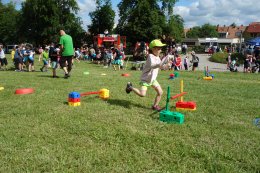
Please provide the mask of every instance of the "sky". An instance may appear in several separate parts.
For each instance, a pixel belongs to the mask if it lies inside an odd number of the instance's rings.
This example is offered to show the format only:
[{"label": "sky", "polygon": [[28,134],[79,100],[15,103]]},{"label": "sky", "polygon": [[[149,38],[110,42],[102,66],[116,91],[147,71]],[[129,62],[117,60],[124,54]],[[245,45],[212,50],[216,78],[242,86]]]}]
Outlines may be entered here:
[{"label": "sky", "polygon": [[[224,25],[228,26],[234,23],[237,25],[247,25],[253,22],[260,22],[260,9],[259,0],[249,0],[251,1],[243,0],[179,0],[175,5],[174,10],[174,14],[179,14],[184,20],[184,28],[190,28],[196,26],[200,26],[204,24],[209,23],[215,25],[219,25],[223,26]],[[87,29],[87,25],[90,24],[90,20],[89,13],[95,10],[95,0],[77,0],[80,10],[78,14],[82,19],[84,27],[82,28]],[[116,14],[115,23],[117,23],[118,19],[118,12],[117,5],[121,0],[111,0],[112,4],[112,8],[115,10]],[[19,8],[19,4],[24,0],[12,0],[17,3],[17,8]],[[1,0],[5,3],[10,2],[10,0]]]}]

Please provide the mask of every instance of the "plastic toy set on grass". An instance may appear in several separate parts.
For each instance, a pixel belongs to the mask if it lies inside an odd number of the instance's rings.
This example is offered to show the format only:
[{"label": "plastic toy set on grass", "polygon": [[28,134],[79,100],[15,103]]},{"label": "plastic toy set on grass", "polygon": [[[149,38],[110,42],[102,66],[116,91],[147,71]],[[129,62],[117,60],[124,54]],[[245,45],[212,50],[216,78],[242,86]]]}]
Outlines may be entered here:
[{"label": "plastic toy set on grass", "polygon": [[169,79],[173,80],[174,79],[178,77],[179,77],[179,73],[177,72],[173,72],[175,73],[171,73]]},{"label": "plastic toy set on grass", "polygon": [[77,92],[73,92],[69,93],[68,104],[70,106],[80,106],[80,97],[84,97],[85,96],[98,94],[100,99],[107,100],[109,97],[109,90],[105,89],[100,89],[99,91],[89,92],[81,93],[81,94]]},{"label": "plastic toy set on grass", "polygon": [[178,112],[171,112],[169,109],[170,93],[170,88],[168,85],[167,94],[166,105],[166,109],[160,112],[160,116],[159,117],[160,121],[166,122],[169,123],[174,123],[183,124],[184,122],[184,115]]},{"label": "plastic toy set on grass", "polygon": [[171,97],[170,94],[170,87],[168,86],[167,92],[166,109],[160,112],[160,121],[166,122],[169,123],[176,123],[180,124],[184,123],[184,115],[178,112],[173,112],[169,111],[169,103],[170,99],[172,100],[177,98],[181,98],[180,99],[176,104],[176,110],[182,110],[195,111],[196,109],[196,103],[191,101],[189,102],[184,102],[183,99],[183,95],[187,94],[187,92],[183,92],[183,81],[182,79],[181,84],[180,94],[178,94],[174,96]]},{"label": "plastic toy set on grass", "polygon": [[176,110],[182,110],[195,111],[196,109],[196,103],[192,101],[184,102],[183,95],[187,94],[187,92],[183,92],[184,85],[183,80],[181,80],[180,85],[180,94],[179,94],[175,96],[171,97],[171,99],[174,99],[180,97],[179,101],[177,102],[176,103]]},{"label": "plastic toy set on grass", "polygon": [[214,74],[209,74],[208,66],[206,67],[204,67],[204,75],[206,75],[202,78],[205,80],[212,80],[214,78]]}]

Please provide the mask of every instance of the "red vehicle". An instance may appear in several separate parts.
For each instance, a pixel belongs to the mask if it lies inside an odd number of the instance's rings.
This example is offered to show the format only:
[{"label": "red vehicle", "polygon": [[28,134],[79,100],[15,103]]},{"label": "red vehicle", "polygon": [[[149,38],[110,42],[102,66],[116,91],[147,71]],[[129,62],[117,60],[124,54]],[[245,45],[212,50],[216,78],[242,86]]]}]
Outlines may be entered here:
[{"label": "red vehicle", "polygon": [[118,49],[121,50],[124,48],[126,48],[126,36],[121,36],[118,34],[107,35],[103,34],[99,34],[96,36],[94,36],[94,46],[95,44],[98,48],[103,47],[107,48],[109,47],[113,47]]}]

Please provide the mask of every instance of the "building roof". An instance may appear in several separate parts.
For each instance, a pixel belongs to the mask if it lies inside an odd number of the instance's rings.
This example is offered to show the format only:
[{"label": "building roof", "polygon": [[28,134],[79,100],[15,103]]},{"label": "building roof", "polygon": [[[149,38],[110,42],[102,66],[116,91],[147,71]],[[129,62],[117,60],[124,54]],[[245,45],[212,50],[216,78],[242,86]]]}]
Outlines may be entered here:
[{"label": "building roof", "polygon": [[251,33],[260,33],[260,22],[252,22],[252,24],[251,22],[247,28],[246,32]]},{"label": "building roof", "polygon": [[218,24],[217,28],[217,32],[220,33],[228,33],[227,38],[237,38],[240,36],[235,33],[237,33],[242,32],[240,31],[244,32],[246,28],[247,27],[242,25],[238,26],[219,26]]}]

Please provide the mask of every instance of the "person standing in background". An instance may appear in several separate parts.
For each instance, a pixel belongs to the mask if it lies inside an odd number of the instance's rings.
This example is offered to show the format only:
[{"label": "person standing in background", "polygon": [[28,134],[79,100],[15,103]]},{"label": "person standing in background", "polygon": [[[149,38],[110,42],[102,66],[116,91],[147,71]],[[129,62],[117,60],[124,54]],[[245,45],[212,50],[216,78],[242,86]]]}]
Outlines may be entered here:
[{"label": "person standing in background", "polygon": [[72,58],[74,54],[74,50],[72,37],[70,35],[66,34],[64,30],[60,30],[60,35],[61,35],[59,43],[60,45],[61,53],[61,57],[60,64],[63,69],[65,74],[64,78],[67,79],[69,76],[70,78],[70,73],[72,69]]}]

